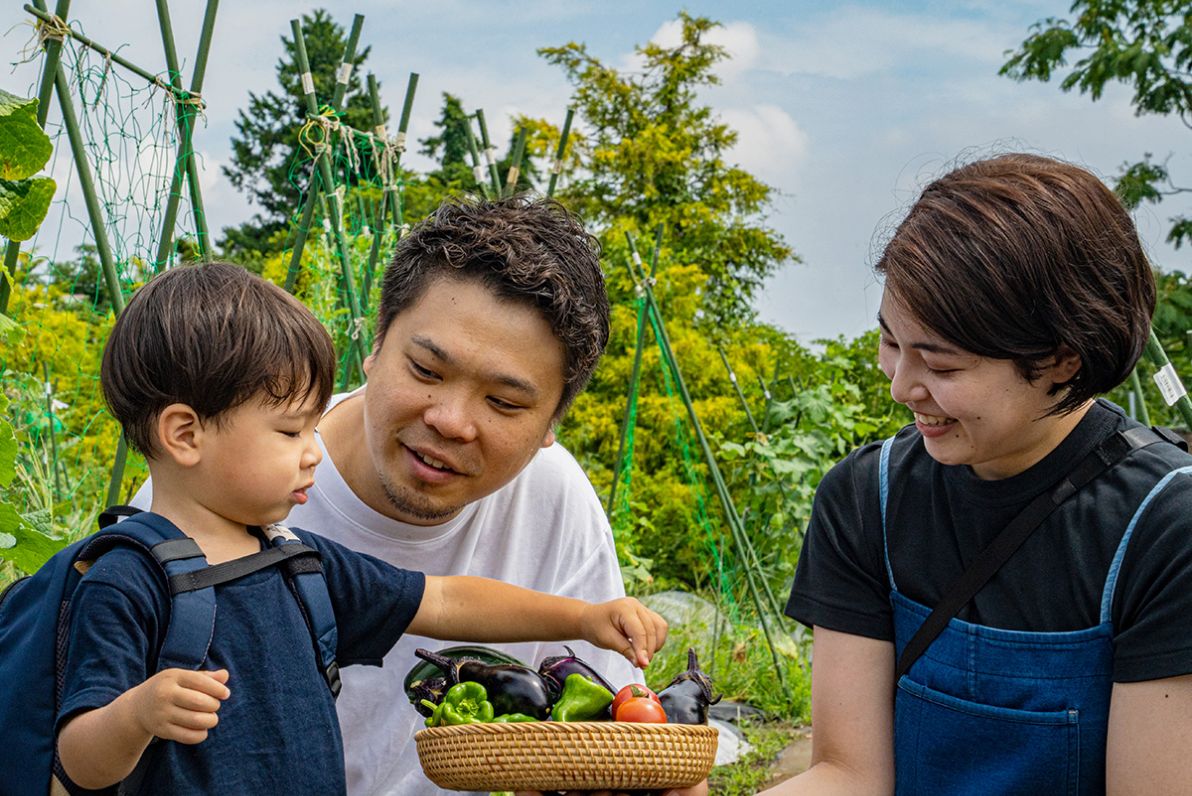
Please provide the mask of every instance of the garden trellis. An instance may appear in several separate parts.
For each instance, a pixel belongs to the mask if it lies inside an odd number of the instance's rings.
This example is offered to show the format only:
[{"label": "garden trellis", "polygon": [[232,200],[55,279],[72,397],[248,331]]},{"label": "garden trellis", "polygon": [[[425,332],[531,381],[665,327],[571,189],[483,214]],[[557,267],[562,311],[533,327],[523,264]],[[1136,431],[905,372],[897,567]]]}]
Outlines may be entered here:
[{"label": "garden trellis", "polygon": [[[165,77],[143,69],[66,22],[70,0],[60,0],[51,16],[41,0],[23,8],[36,18],[37,44],[45,53],[38,90],[38,121],[56,143],[55,158],[63,155],[64,136],[74,163],[68,182],[76,180],[86,208],[87,223],[77,219],[65,197],[55,202],[58,232],[49,255],[50,267],[62,257],[57,244],[69,219],[78,222],[94,250],[101,278],[96,280],[92,301],[102,296],[117,314],[123,306],[125,296],[135,284],[171,264],[181,249],[192,247],[199,258],[209,259],[211,249],[193,146],[194,122],[203,109],[201,91],[218,2],[208,2],[189,89],[183,89],[167,2],[158,0],[157,9],[167,69]],[[108,502],[118,500],[126,450],[120,439],[109,485]],[[53,473],[58,473],[54,402],[50,400],[46,421],[50,431]],[[4,258],[8,273],[15,275],[21,262],[19,245],[10,241]],[[56,96],[62,121],[47,126],[49,106]],[[190,202],[179,219],[183,183],[187,186]],[[54,391],[47,364],[43,362],[47,396]],[[8,284],[4,284],[0,310],[7,310]],[[39,260],[29,257],[27,267],[33,269]],[[45,241],[34,238],[34,250]]]},{"label": "garden trellis", "polygon": [[[697,521],[708,537],[708,548],[714,560],[718,593],[736,613],[735,585],[729,575],[736,574],[744,580],[745,590],[756,611],[759,623],[769,649],[780,689],[785,690],[786,677],[778,647],[778,633],[785,633],[783,613],[768,581],[761,570],[761,565],[744,522],[735,505],[695,408],[670,342],[662,315],[653,290],[663,230],[659,228],[656,234],[650,274],[647,275],[631,234],[625,233],[630,255],[628,266],[637,296],[637,333],[633,369],[606,511],[614,525],[629,507],[628,488],[631,483],[633,434],[646,324],[650,326],[661,356],[661,369],[668,396],[678,395],[720,504],[729,534],[728,543],[716,538],[707,514],[701,482],[697,476],[684,429],[677,427],[677,436],[688,477],[695,492]],[[725,548],[730,546],[735,555],[737,573],[731,573],[727,570]],[[623,477],[626,484],[617,503],[617,486]],[[713,649],[720,631],[719,619],[714,630]]]},{"label": "garden trellis", "polygon": [[[205,3],[197,53],[187,76],[181,69],[167,0],[155,0],[165,68],[139,66],[123,54],[124,42],[96,41],[70,13],[70,0],[59,0],[51,13],[43,0],[26,5],[36,35],[24,53],[26,61],[40,59],[40,74],[27,93],[38,96],[37,120],[53,141],[51,172],[59,175],[59,190],[45,224],[22,253],[20,243],[8,243],[4,270],[23,286],[14,310],[22,313],[34,300],[41,308],[23,346],[0,356],[6,391],[18,399],[17,432],[42,461],[26,463],[43,474],[32,480],[51,485],[43,504],[64,506],[77,495],[95,495],[101,475],[107,475],[107,503],[121,502],[127,451],[99,399],[98,360],[107,331],[130,293],[154,274],[186,260],[210,259],[215,248],[204,208],[195,138],[206,108],[203,83],[219,3]],[[403,198],[407,176],[401,165],[419,75],[410,74],[396,131],[390,135],[376,75],[366,75],[372,127],[356,130],[343,121],[343,109],[364,17],[355,15],[329,97],[316,96],[300,21],[290,21],[302,84],[303,119],[294,131],[302,145],[288,167],[299,197],[280,259],[282,271],[265,274],[305,301],[332,332],[341,355],[340,387],[353,387],[362,380],[361,364],[371,333],[369,318],[383,264],[409,224]],[[482,111],[476,112],[490,173],[480,187],[488,197],[506,196],[526,184],[519,178],[526,153],[528,129],[517,129],[513,158],[498,165]],[[548,195],[553,194],[561,172],[572,115],[570,108],[551,168]],[[0,313],[9,311],[10,281],[0,278]]]}]

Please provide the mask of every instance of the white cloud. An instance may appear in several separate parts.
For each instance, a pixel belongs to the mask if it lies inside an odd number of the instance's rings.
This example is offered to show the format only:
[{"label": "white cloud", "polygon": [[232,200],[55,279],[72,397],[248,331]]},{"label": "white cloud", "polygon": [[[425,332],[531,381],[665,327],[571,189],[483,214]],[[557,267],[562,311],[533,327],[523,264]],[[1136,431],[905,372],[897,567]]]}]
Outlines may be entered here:
[{"label": "white cloud", "polygon": [[789,183],[792,169],[804,160],[811,141],[806,133],[786,110],[774,104],[762,104],[744,108],[729,108],[720,112],[721,119],[739,133],[738,141],[731,154],[743,168],[771,184]]}]

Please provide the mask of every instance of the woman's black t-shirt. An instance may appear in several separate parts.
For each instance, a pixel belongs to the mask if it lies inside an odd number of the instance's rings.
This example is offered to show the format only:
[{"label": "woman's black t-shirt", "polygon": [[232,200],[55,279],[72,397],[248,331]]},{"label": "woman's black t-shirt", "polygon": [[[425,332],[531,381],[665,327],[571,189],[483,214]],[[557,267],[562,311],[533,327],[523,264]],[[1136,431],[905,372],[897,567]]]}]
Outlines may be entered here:
[{"label": "woman's black t-shirt", "polygon": [[[930,457],[913,425],[900,430],[891,454],[887,527],[892,569],[900,593],[932,608],[963,569],[1031,500],[1075,467],[1096,445],[1115,432],[1136,424],[1109,402],[1097,401],[1069,436],[1044,459],[1018,476],[996,481],[981,480],[966,466],[944,466]],[[1156,484],[1173,469],[1192,465],[1192,456],[1165,442],[1137,451],[1062,503],[958,616],[966,621],[1009,630],[1070,631],[1098,625],[1102,593],[1116,549],[1140,504]],[[884,640],[894,640],[889,582],[884,562],[878,471],[881,444],[877,442],[854,451],[827,474],[819,487],[786,613],[804,624]],[[1142,681],[1192,673],[1192,475],[1180,474],[1142,511],[1123,558],[1112,605],[1115,650],[1114,681]]]}]

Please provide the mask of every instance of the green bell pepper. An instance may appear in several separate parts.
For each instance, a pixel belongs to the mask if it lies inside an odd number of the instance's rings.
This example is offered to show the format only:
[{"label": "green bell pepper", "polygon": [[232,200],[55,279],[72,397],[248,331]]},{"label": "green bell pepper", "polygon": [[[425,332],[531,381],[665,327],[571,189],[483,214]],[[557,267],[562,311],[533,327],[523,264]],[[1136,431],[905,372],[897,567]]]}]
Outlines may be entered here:
[{"label": "green bell pepper", "polygon": [[607,689],[580,674],[573,673],[567,676],[560,696],[553,706],[551,719],[557,721],[584,721],[601,719],[614,698],[613,694]]},{"label": "green bell pepper", "polygon": [[492,723],[514,723],[535,722],[539,720],[533,716],[521,713],[509,713],[493,718]]},{"label": "green bell pepper", "polygon": [[473,682],[461,682],[451,687],[445,694],[442,701],[436,706],[424,699],[423,704],[434,707],[434,711],[426,721],[426,726],[433,727],[492,722],[494,715],[494,708],[487,698],[487,692],[483,685]]}]

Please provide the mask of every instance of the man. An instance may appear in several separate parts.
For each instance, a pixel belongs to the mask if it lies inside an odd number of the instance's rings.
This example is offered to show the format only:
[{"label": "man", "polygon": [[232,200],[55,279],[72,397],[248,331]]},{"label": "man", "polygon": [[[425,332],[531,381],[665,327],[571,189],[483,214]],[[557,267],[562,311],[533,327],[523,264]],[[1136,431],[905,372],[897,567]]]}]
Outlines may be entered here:
[{"label": "man", "polygon": [[[555,594],[596,600],[622,596],[623,587],[609,525],[590,483],[571,455],[555,442],[553,427],[591,376],[608,338],[608,305],[596,241],[558,203],[515,198],[496,202],[450,201],[405,236],[385,273],[373,350],[365,364],[367,384],[352,394],[334,398],[318,429],[325,454],[307,503],[294,509],[288,521],[390,562],[436,574],[481,575]],[[384,667],[348,666],[338,707],[344,731],[350,794],[440,794],[422,773],[412,739],[423,720],[407,702],[402,686],[419,646],[439,649],[449,644],[407,636],[384,658]],[[639,681],[641,675],[616,656],[579,642],[572,647],[616,685]],[[524,644],[503,647],[532,667],[548,654],[563,654],[560,646]]]}]

